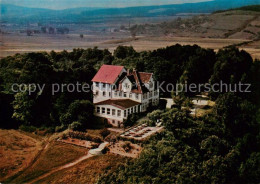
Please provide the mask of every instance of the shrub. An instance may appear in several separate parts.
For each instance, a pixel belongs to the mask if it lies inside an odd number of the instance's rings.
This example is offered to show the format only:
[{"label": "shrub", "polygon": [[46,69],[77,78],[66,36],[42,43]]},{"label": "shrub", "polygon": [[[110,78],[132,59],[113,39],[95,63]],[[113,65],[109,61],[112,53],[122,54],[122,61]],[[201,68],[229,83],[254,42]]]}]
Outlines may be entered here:
[{"label": "shrub", "polygon": [[124,122],[124,125],[125,127],[132,126],[135,124],[140,117],[140,115],[136,114],[130,114]]},{"label": "shrub", "polygon": [[73,122],[73,123],[69,125],[69,129],[74,130],[81,130],[82,128],[82,124],[80,122],[76,121]]},{"label": "shrub", "polygon": [[103,138],[103,139],[109,135],[110,133],[110,131],[109,130],[105,128],[106,129],[102,129],[100,133],[100,134]]},{"label": "shrub", "polygon": [[140,123],[143,124],[147,124],[149,126],[155,126],[156,124],[155,123],[157,122],[150,120],[141,120]]},{"label": "shrub", "polygon": [[103,141],[98,137],[94,137],[88,134],[88,133],[76,131],[69,131],[68,136],[72,138],[84,140],[95,142],[97,143],[101,143]]},{"label": "shrub", "polygon": [[62,134],[61,138],[63,139],[67,139],[68,135],[65,133],[63,134]]},{"label": "shrub", "polygon": [[58,126],[55,127],[55,132],[60,132],[64,131],[67,127],[67,125],[66,127],[63,123],[62,125]]},{"label": "shrub", "polygon": [[132,148],[131,142],[127,141],[122,145],[122,148],[127,152],[129,152]]},{"label": "shrub", "polygon": [[18,128],[21,130],[27,132],[35,132],[36,131],[36,127],[32,126],[22,125]]},{"label": "shrub", "polygon": [[156,122],[157,122],[157,120],[161,119],[161,116],[163,112],[162,110],[156,110],[152,112],[147,114],[147,116],[151,121]]}]

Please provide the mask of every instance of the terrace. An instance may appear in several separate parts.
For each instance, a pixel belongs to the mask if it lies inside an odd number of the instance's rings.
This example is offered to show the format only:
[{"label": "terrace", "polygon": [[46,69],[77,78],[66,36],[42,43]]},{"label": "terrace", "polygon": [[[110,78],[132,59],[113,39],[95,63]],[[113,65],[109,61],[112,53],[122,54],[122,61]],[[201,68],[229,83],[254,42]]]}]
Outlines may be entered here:
[{"label": "terrace", "polygon": [[162,130],[164,128],[160,126],[153,127],[149,127],[146,123],[139,125],[135,127],[133,127],[129,129],[120,135],[121,137],[126,138],[138,140],[143,140],[156,133]]}]

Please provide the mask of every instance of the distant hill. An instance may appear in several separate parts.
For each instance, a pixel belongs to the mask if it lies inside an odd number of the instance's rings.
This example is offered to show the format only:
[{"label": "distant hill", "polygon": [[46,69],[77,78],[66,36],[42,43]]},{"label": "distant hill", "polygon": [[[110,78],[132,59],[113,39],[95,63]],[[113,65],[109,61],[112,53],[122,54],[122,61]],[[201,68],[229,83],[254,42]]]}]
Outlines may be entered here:
[{"label": "distant hill", "polygon": [[248,5],[259,4],[259,0],[217,0],[213,1],[196,3],[176,4],[172,5],[152,6],[139,7],[117,8],[108,8],[104,9],[96,8],[78,8],[62,10],[53,10],[37,8],[29,8],[3,4],[1,6],[1,21],[28,23],[29,22],[39,22],[74,23],[83,23],[94,22],[97,20],[103,20],[120,17],[151,17],[166,16],[170,16],[182,13],[211,13],[218,10],[224,10],[232,8],[236,8]]},{"label": "distant hill", "polygon": [[260,12],[260,5],[253,5],[249,6],[245,6],[240,8],[238,8],[238,10],[251,11]]},{"label": "distant hill", "polygon": [[231,38],[235,39],[260,40],[260,5],[255,5],[253,6],[248,6],[222,11],[218,11],[213,13],[209,15],[198,15],[188,19],[183,18],[179,18],[175,20],[159,23],[161,24],[147,24],[143,25],[141,24],[132,26],[130,29],[133,35],[141,35],[145,36],[149,35],[154,36],[154,35],[161,36],[171,36],[190,37],[213,38]]}]

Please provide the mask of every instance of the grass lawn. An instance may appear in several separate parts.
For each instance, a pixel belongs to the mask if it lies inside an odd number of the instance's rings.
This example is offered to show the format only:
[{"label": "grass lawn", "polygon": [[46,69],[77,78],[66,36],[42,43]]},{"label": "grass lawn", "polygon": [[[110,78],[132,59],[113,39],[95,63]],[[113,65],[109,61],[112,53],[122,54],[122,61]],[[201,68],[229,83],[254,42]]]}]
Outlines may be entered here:
[{"label": "grass lawn", "polygon": [[108,154],[106,155],[102,155],[93,157],[86,160],[70,168],[59,171],[51,175],[50,176],[38,181],[37,183],[61,183],[59,184],[68,183],[86,183],[90,184],[95,183],[98,179],[99,175],[108,171],[112,171],[116,169],[119,165],[125,163],[128,158],[112,154]]},{"label": "grass lawn", "polygon": [[72,145],[54,141],[49,144],[48,148],[43,151],[43,152],[34,164],[23,172],[23,173],[16,178],[15,178],[11,181],[6,181],[9,183],[24,183],[32,180],[56,167],[63,165],[77,159],[78,158],[82,156],[87,154],[88,150],[84,148],[79,147]]}]

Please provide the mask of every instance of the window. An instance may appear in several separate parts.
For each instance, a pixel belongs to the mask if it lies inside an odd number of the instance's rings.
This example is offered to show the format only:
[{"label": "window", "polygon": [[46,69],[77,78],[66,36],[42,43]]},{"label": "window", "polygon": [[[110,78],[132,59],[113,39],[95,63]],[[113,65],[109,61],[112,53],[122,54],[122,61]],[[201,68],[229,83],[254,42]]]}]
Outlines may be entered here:
[{"label": "window", "polygon": [[150,82],[149,87],[152,88],[153,88],[153,84],[154,83]]},{"label": "window", "polygon": [[115,109],[112,109],[112,115],[115,116]]},{"label": "window", "polygon": [[100,113],[100,107],[97,107],[97,113]]},{"label": "window", "polygon": [[112,124],[115,124],[115,120],[112,120]]},{"label": "window", "polygon": [[132,98],[132,93],[130,93],[129,96],[129,98]]},{"label": "window", "polygon": [[111,96],[111,92],[109,92],[109,98]]},{"label": "window", "polygon": [[125,111],[124,109],[124,117],[126,117],[127,113],[126,109]]},{"label": "window", "polygon": [[118,110],[117,112],[117,116],[120,117],[121,115],[121,110]]},{"label": "window", "polygon": [[138,106],[136,106],[136,108],[135,112],[138,112]]},{"label": "window", "polygon": [[106,86],[105,82],[104,84],[103,82],[103,88],[107,87]]},{"label": "window", "polygon": [[96,87],[99,87],[99,83],[96,83]]},{"label": "window", "polygon": [[119,96],[121,97],[122,96],[122,92],[119,92]]},{"label": "window", "polygon": [[107,114],[110,115],[110,108],[107,108]]},{"label": "window", "polygon": [[130,109],[128,109],[128,116],[130,113]]},{"label": "window", "polygon": [[152,97],[153,93],[154,92],[150,92],[149,95],[150,99]]},{"label": "window", "polygon": [[103,96],[105,97],[106,96],[106,92],[103,92]]},{"label": "window", "polygon": [[133,109],[131,107],[130,111],[131,115],[133,113]]},{"label": "window", "polygon": [[105,114],[105,108],[102,108],[102,114]]},{"label": "window", "polygon": [[127,97],[127,93],[124,93],[124,97]]},{"label": "window", "polygon": [[139,97],[138,93],[137,95],[136,93],[135,98],[138,99]]},{"label": "window", "polygon": [[117,92],[114,92],[114,96],[116,97],[117,96]]}]

